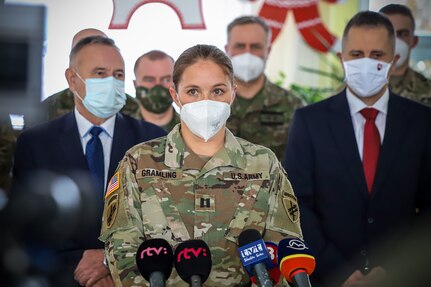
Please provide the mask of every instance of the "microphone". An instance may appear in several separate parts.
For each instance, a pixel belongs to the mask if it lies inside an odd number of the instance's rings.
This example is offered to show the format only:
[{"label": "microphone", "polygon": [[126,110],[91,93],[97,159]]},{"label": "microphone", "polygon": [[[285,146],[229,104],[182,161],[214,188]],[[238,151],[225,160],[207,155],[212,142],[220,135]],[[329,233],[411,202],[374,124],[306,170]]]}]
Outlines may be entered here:
[{"label": "microphone", "polygon": [[188,240],[181,243],[176,247],[175,252],[175,258],[174,263],[178,274],[185,282],[189,283],[189,286],[200,287],[208,278],[211,271],[212,263],[211,255],[210,250],[207,244],[202,240],[192,239],[194,240]]},{"label": "microphone", "polygon": [[278,253],[279,267],[281,272],[286,279],[297,287],[307,287],[311,286],[309,279],[309,275],[311,275],[314,270],[316,262],[314,257],[311,253],[310,249],[305,245],[304,241],[297,238],[287,238],[280,241],[278,247]]},{"label": "microphone", "polygon": [[272,269],[273,265],[269,254],[261,235],[257,230],[253,229],[248,229],[242,231],[238,238],[238,251],[243,265],[246,270],[250,276],[255,276],[257,280],[258,285],[264,287],[272,287],[273,285],[268,273],[267,269]]},{"label": "microphone", "polygon": [[[278,267],[278,259],[277,254],[278,246],[274,243],[265,241],[265,244],[267,249],[270,256],[271,261],[273,264],[273,268],[272,268],[268,270],[269,276],[274,285],[277,285],[279,281],[281,273]],[[258,284],[255,276],[252,276],[251,279],[252,282],[257,285]]]},{"label": "microphone", "polygon": [[138,249],[136,255],[136,263],[139,271],[144,278],[149,282],[151,287],[165,287],[165,282],[170,275],[172,271],[173,263],[173,253],[172,249],[170,245],[166,240],[162,239],[148,239],[141,244]]}]

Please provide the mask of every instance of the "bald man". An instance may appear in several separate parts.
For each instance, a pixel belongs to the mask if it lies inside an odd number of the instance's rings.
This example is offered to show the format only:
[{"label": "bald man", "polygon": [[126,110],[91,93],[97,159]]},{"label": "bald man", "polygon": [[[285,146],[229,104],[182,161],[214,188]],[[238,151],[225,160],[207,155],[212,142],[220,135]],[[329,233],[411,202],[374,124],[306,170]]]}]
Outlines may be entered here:
[{"label": "bald man", "polygon": [[[43,120],[51,120],[59,117],[73,110],[75,106],[73,94],[68,87],[65,89],[50,96],[44,100],[41,104],[45,117]],[[105,33],[97,29],[93,28],[87,28],[80,31],[75,34],[72,40],[71,47],[71,51],[77,43],[81,40],[88,37],[93,36],[97,36],[108,37]],[[138,113],[139,107],[135,100],[131,96],[127,95],[126,104],[121,111],[124,114],[129,115],[136,118]]]}]

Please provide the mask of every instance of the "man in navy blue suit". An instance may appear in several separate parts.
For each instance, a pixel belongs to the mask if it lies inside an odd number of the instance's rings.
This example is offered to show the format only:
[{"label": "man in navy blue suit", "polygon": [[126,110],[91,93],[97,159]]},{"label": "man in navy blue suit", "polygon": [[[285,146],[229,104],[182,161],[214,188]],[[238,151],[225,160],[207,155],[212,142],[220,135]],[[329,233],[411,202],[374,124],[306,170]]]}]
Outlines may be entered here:
[{"label": "man in navy blue suit", "polygon": [[284,164],[299,201],[304,238],[314,252],[317,262],[315,273],[311,276],[314,286],[369,286],[389,274],[383,249],[389,249],[394,253],[396,249],[390,249],[409,235],[409,230],[418,218],[429,212],[431,203],[431,108],[395,95],[388,89],[387,84],[398,57],[394,55],[395,39],[393,26],[386,17],[375,12],[365,11],[357,14],[350,20],[344,31],[340,59],[343,64],[347,88],[340,93],[321,102],[297,110],[289,134]]},{"label": "man in navy blue suit", "polygon": [[[80,170],[90,174],[96,195],[100,199],[100,203],[94,206],[101,221],[103,206],[103,193],[107,182],[114,172],[118,163],[122,158],[127,150],[138,143],[162,136],[166,134],[162,129],[154,125],[118,113],[125,103],[124,80],[124,61],[119,50],[111,39],[99,36],[92,36],[83,39],[75,45],[70,54],[70,64],[65,73],[70,89],[74,95],[75,107],[74,111],[52,121],[36,126],[25,131],[18,137],[15,158],[13,177],[13,190],[30,175],[39,170],[46,170],[68,175]],[[83,286],[114,286],[108,268],[104,265],[103,244],[98,239],[100,224],[91,233],[82,235],[83,239],[70,242],[64,244],[65,248],[58,252],[76,267],[71,274],[64,274]]]}]

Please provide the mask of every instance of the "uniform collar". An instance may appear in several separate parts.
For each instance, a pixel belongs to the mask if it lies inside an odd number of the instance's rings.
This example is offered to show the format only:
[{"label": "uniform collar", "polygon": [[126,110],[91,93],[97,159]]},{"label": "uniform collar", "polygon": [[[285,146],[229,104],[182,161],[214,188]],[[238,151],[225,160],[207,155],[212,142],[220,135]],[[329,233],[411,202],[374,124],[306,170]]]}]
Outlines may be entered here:
[{"label": "uniform collar", "polygon": [[165,165],[174,168],[182,168],[183,170],[192,169],[201,169],[200,173],[204,173],[215,168],[223,166],[230,166],[241,169],[244,169],[246,164],[244,158],[244,152],[240,144],[231,132],[226,127],[225,142],[224,147],[215,154],[207,163],[202,166],[203,161],[195,154],[189,152],[180,134],[180,125],[176,125],[168,135],[167,135],[165,151]]}]

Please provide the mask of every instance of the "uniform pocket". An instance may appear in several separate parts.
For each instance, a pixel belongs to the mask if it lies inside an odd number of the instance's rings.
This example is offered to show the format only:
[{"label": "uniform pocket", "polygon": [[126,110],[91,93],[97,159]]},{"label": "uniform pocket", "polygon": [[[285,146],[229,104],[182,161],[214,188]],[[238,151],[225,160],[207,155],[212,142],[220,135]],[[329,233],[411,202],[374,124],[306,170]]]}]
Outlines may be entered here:
[{"label": "uniform pocket", "polygon": [[261,234],[264,231],[266,219],[268,211],[267,204],[267,200],[266,203],[260,204],[260,201],[263,201],[268,198],[266,185],[270,184],[268,180],[254,180],[247,183],[242,196],[239,201],[233,217],[230,223],[227,231],[225,235],[226,239],[237,244],[237,240],[240,234],[244,229],[252,228],[258,230]]}]

